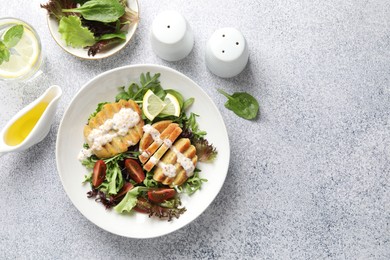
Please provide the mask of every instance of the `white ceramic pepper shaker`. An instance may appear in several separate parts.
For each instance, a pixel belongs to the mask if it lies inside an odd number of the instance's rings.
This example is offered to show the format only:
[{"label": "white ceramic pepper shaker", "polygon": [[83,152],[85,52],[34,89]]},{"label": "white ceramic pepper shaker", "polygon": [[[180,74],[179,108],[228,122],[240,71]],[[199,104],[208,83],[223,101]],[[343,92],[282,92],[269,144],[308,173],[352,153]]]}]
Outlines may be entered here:
[{"label": "white ceramic pepper shaker", "polygon": [[157,15],[153,22],[152,26],[151,35],[151,41],[152,47],[155,53],[161,58],[168,61],[177,61],[182,59],[186,57],[191,51],[193,47],[194,43],[194,37],[191,29],[189,24],[185,18],[179,13],[175,11],[164,11]]},{"label": "white ceramic pepper shaker", "polygon": [[227,78],[233,77],[239,74],[245,67],[248,61],[249,57],[249,53],[247,44],[245,39],[241,32],[234,28],[227,27],[229,28],[222,28],[215,31],[207,43],[206,52],[206,64],[210,71],[216,75],[220,77]]}]

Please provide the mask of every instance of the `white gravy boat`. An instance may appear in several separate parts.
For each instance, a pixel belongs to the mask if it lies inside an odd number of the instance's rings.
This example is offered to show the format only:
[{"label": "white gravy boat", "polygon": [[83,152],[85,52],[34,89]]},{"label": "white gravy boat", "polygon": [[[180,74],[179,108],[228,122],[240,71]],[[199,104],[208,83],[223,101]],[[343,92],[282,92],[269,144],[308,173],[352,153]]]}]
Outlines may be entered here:
[{"label": "white gravy boat", "polygon": [[[55,85],[50,87],[39,97],[34,101],[25,107],[21,110],[8,122],[0,133],[0,157],[6,153],[11,152],[15,152],[24,150],[41,141],[44,139],[50,130],[55,114],[56,108],[58,104],[59,99],[62,94],[62,89],[58,86]],[[47,106],[30,132],[24,139],[21,143],[14,145],[10,145],[6,143],[6,135],[7,131],[15,122],[34,108],[42,102],[47,103]]]}]

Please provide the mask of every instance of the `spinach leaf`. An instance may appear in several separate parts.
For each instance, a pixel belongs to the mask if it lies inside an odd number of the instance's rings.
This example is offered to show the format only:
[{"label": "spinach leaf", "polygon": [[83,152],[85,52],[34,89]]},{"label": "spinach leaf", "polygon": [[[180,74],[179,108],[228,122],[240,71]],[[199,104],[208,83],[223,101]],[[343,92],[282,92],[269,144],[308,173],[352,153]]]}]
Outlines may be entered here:
[{"label": "spinach leaf", "polygon": [[81,7],[70,9],[63,9],[62,12],[68,12],[81,13],[84,19],[89,20],[95,21],[99,21],[104,23],[108,23],[117,21],[120,17],[124,15],[125,11],[125,7],[117,0],[91,0],[84,3]]},{"label": "spinach leaf", "polygon": [[259,109],[259,105],[257,101],[254,97],[249,94],[245,92],[237,92],[232,95],[230,95],[224,91],[220,89],[218,89],[219,92],[228,98],[227,102],[225,103],[225,107],[228,109],[232,111],[237,115],[243,118],[248,120],[253,119],[256,117]]},{"label": "spinach leaf", "polygon": [[126,34],[121,32],[117,33],[113,33],[105,34],[101,35],[103,36],[97,37],[97,41],[106,40],[110,39],[117,38],[124,40],[126,40]]}]

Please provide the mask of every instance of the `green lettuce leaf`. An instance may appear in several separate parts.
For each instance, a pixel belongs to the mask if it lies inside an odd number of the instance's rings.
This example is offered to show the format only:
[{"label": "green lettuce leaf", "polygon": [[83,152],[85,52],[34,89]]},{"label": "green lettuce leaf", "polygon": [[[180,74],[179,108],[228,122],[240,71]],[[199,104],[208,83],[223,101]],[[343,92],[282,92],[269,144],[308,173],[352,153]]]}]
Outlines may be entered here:
[{"label": "green lettuce leaf", "polygon": [[80,18],[75,16],[71,16],[67,17],[62,17],[59,23],[59,32],[64,40],[68,46],[71,46],[75,48],[91,46],[95,44],[96,41],[93,33],[89,29],[82,26]]},{"label": "green lettuce leaf", "polygon": [[137,198],[140,192],[141,192],[143,187],[135,187],[127,193],[120,203],[116,206],[114,208],[118,213],[122,213],[126,211],[129,212],[136,206],[137,202]]},{"label": "green lettuce leaf", "polygon": [[122,188],[123,184],[123,177],[121,173],[121,170],[117,162],[115,161],[113,162],[111,162],[107,163],[107,167],[106,178],[108,181],[108,188],[107,193],[110,194],[117,194],[118,191]]}]

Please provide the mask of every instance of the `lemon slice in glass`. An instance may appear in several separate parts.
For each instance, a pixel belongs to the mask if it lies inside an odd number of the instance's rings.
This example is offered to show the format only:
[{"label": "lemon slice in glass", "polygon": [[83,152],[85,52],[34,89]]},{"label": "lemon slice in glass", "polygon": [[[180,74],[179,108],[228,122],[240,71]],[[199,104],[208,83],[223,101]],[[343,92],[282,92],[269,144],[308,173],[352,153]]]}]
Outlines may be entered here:
[{"label": "lemon slice in glass", "polygon": [[164,108],[167,105],[162,100],[149,89],[145,94],[143,98],[143,102],[142,109],[144,114],[149,120],[153,120]]},{"label": "lemon slice in glass", "polygon": [[28,28],[24,27],[24,32],[22,37],[15,47],[14,46],[12,51],[8,62],[3,62],[0,66],[0,77],[5,78],[17,78],[22,76],[28,73],[32,70],[39,59],[40,53],[40,48],[39,43],[35,35]]},{"label": "lemon slice in glass", "polygon": [[179,117],[181,111],[179,102],[176,97],[169,93],[165,96],[164,103],[166,104],[164,108],[161,112],[161,114],[168,115],[173,115],[177,117]]}]

